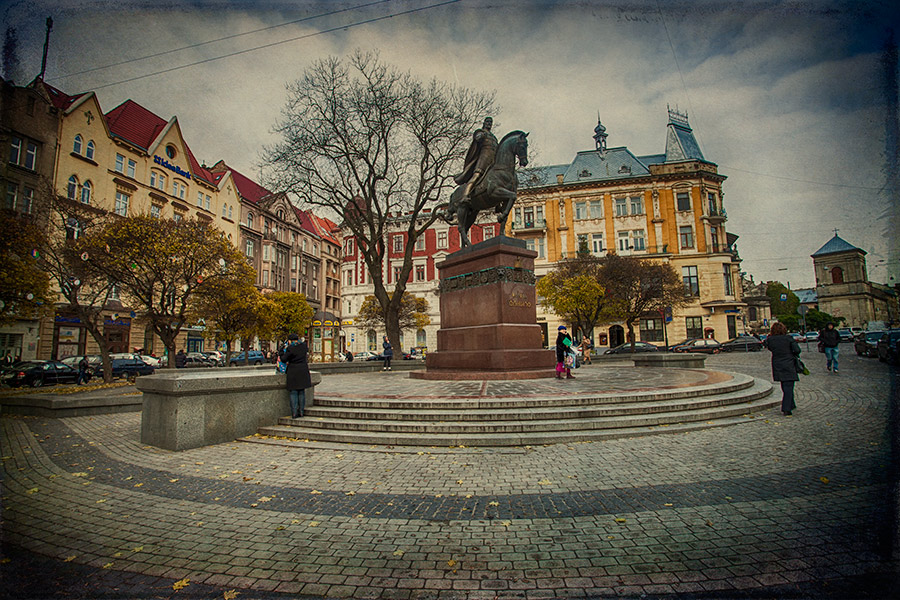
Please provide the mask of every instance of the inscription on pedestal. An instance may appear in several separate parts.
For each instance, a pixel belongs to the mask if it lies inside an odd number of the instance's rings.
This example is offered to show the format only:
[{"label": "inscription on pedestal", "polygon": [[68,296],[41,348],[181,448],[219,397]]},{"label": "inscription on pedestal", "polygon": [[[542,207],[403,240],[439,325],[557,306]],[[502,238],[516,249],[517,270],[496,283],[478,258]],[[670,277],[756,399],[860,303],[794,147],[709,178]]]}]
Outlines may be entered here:
[{"label": "inscription on pedestal", "polygon": [[513,283],[520,283],[533,286],[535,282],[535,276],[532,270],[516,267],[498,266],[442,279],[439,285],[439,293],[447,293],[491,284],[508,282]]}]

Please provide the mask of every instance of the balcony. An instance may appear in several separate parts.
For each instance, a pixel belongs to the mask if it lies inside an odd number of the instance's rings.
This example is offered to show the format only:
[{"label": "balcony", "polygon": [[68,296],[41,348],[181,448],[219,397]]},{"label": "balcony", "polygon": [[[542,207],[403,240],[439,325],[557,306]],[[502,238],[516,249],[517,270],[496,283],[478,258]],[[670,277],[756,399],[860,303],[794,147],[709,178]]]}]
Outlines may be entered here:
[{"label": "balcony", "polygon": [[541,231],[547,229],[546,219],[535,219],[537,220],[525,221],[513,221],[511,225],[512,230],[515,232]]},{"label": "balcony", "polygon": [[712,224],[720,224],[727,220],[727,214],[724,208],[720,208],[710,207],[709,214],[702,215],[702,219],[706,220]]}]

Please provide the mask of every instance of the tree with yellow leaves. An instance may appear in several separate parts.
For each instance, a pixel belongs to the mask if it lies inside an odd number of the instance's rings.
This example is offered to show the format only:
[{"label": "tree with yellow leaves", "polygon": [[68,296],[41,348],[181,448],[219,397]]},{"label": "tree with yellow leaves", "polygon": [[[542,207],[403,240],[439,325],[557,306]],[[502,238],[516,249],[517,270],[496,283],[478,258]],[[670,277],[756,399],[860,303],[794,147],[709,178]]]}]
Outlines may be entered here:
[{"label": "tree with yellow leaves", "polygon": [[46,239],[43,231],[27,216],[4,210],[0,212],[0,251],[4,264],[0,272],[0,326],[15,322],[17,318],[34,318],[40,310],[51,301],[49,278],[42,268],[38,259]]},{"label": "tree with yellow leaves", "polygon": [[[398,324],[401,331],[407,329],[418,330],[428,325],[431,321],[428,315],[429,305],[427,299],[404,292],[399,304]],[[360,307],[357,318],[358,325],[365,329],[369,328],[381,330],[385,327],[386,321],[385,311],[374,295],[367,295]]]}]

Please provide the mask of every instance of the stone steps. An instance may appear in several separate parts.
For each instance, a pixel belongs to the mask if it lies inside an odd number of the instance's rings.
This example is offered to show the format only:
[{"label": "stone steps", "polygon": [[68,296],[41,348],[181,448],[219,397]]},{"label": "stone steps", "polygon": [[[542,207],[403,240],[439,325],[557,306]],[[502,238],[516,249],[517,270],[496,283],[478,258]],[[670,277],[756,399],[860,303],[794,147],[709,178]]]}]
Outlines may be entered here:
[{"label": "stone steps", "polygon": [[[779,400],[771,397],[772,383],[749,378],[735,389],[719,393],[695,394],[696,390],[683,390],[659,399],[660,391],[614,396],[616,400],[592,405],[584,398],[523,398],[516,401],[515,406],[486,408],[481,404],[498,399],[465,399],[431,401],[420,399],[403,400],[406,409],[398,410],[397,400],[372,399],[369,406],[326,406],[316,397],[317,406],[311,407],[302,419],[281,418],[278,425],[260,428],[258,433],[262,435],[341,443],[424,446],[512,446],[600,440],[618,437],[690,430],[746,421],[749,413],[778,405]],[[337,399],[329,399],[330,404],[340,404]],[[452,404],[433,409],[434,404]],[[388,407],[383,406],[384,402],[395,403]],[[355,398],[354,404],[366,403]],[[555,405],[550,402],[570,402]]]}]

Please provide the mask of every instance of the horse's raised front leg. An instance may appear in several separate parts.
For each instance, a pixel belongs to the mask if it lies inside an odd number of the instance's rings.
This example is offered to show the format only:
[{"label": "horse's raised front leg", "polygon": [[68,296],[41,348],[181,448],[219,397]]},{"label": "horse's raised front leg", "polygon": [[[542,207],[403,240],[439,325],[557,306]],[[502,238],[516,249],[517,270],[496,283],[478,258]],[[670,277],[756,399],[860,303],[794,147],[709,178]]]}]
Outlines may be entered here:
[{"label": "horse's raised front leg", "polygon": [[469,237],[467,233],[469,228],[467,225],[470,211],[468,207],[463,203],[458,206],[457,213],[457,226],[459,234],[461,248],[464,248],[470,245]]},{"label": "horse's raised front leg", "polygon": [[504,235],[506,222],[515,202],[517,196],[515,192],[501,187],[496,193],[497,196],[506,199],[502,204],[502,208],[499,212],[498,220],[501,226],[500,235]]}]

